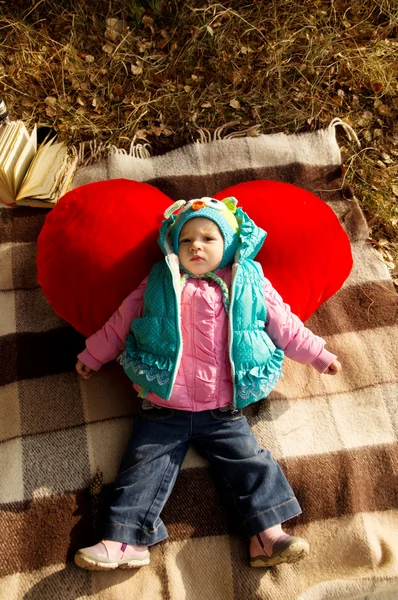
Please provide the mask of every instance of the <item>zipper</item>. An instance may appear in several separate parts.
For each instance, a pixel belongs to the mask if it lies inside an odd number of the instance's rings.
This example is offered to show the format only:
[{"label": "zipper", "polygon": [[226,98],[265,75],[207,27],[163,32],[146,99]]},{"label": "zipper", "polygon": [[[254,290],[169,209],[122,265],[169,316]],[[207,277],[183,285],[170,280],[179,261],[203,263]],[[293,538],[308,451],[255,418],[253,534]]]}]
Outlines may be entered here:
[{"label": "zipper", "polygon": [[[178,296],[175,283],[175,279],[172,267],[170,264],[170,260],[168,256],[166,256],[166,263],[171,273],[172,277],[172,283],[173,287],[177,318],[177,335],[178,351],[173,374],[171,382],[167,399],[169,401],[171,394],[179,368],[181,360],[182,352],[182,345],[181,341],[182,337],[181,330],[181,307]],[[180,283],[180,297],[182,292],[181,285]]]},{"label": "zipper", "polygon": [[[196,352],[196,340],[194,339],[193,338],[192,343],[193,367],[192,372],[193,376],[192,389],[192,401],[191,405],[192,413],[196,403]],[[194,328],[195,318],[194,320],[195,313],[194,302],[196,306],[197,300],[198,287],[199,285],[198,280],[195,280],[196,284],[195,292],[192,296],[192,300],[191,305],[192,306],[191,313],[191,326],[192,324],[191,330],[195,339],[196,336],[195,333],[195,326]]]},{"label": "zipper", "polygon": [[231,288],[229,308],[228,321],[228,347],[229,357],[231,368],[231,372],[233,388],[233,400],[232,404],[234,409],[237,409],[236,402],[236,396],[235,373],[235,367],[232,354],[233,336],[233,326],[232,319],[234,300],[234,282],[238,268],[239,268],[239,264],[236,264],[236,268],[234,264],[232,268]]}]

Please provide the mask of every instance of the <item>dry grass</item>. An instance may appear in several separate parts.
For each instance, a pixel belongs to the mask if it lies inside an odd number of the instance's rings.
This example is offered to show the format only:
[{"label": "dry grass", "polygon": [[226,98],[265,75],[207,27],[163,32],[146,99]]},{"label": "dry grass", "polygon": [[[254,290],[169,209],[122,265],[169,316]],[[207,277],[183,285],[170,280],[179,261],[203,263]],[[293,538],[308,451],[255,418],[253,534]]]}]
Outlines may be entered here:
[{"label": "dry grass", "polygon": [[363,148],[359,153],[342,138],[343,152],[348,166],[347,177],[361,201],[370,225],[374,243],[388,262],[394,277],[398,279],[398,184],[397,167],[398,145],[398,9],[396,0],[365,0],[353,4],[347,0],[276,0],[272,2],[228,0],[220,4],[204,0],[135,2],[124,0],[66,0],[61,3],[45,0],[32,1],[30,8],[24,0],[1,4],[0,90],[9,105],[11,116],[27,121],[52,124],[70,144],[93,139],[127,149],[134,136],[146,139],[156,154],[196,139],[199,127],[212,131],[221,125],[234,121],[233,129],[238,131],[257,126],[262,133],[281,131],[289,133],[325,126],[337,115],[351,124],[359,135]]}]

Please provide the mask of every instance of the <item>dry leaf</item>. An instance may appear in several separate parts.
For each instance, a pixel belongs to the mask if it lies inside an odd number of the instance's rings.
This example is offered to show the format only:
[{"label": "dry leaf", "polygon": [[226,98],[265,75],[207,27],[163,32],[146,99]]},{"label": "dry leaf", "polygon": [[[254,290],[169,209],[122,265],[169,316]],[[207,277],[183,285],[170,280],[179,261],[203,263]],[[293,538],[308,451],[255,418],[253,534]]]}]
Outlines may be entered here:
[{"label": "dry leaf", "polygon": [[383,86],[380,82],[376,82],[372,84],[372,86],[373,90],[377,93],[381,92],[383,90]]},{"label": "dry leaf", "polygon": [[153,48],[154,44],[152,41],[140,41],[138,44],[138,52],[142,54],[143,53],[145,53],[145,51]]},{"label": "dry leaf", "polygon": [[192,91],[192,87],[188,85],[186,85],[185,87],[184,85],[184,90],[186,93],[190,93]]},{"label": "dry leaf", "polygon": [[236,109],[240,109],[240,102],[236,99],[232,99],[229,104],[232,108]]},{"label": "dry leaf", "polygon": [[47,116],[51,118],[55,117],[57,113],[55,109],[51,106],[46,106],[46,107],[45,111]]},{"label": "dry leaf", "polygon": [[392,113],[390,107],[384,104],[382,104],[377,107],[377,111],[379,115],[386,117],[388,117],[392,116]]},{"label": "dry leaf", "polygon": [[389,155],[385,152],[381,152],[381,158],[385,164],[392,164],[394,162]]},{"label": "dry leaf", "polygon": [[131,71],[133,74],[134,75],[140,75],[144,72],[143,71],[141,64],[136,63],[135,65],[133,64],[131,64]]},{"label": "dry leaf", "polygon": [[121,96],[124,94],[124,90],[122,86],[118,83],[116,83],[115,85],[114,83],[113,90],[114,94],[118,95],[116,96]]},{"label": "dry leaf", "polygon": [[343,103],[343,98],[337,95],[334,95],[331,99],[332,104],[336,106],[341,107]]},{"label": "dry leaf", "polygon": [[153,18],[147,15],[145,15],[142,17],[142,21],[143,23],[145,28],[149,28],[152,34],[156,33],[155,32],[154,30],[153,23],[154,23]]},{"label": "dry leaf", "polygon": [[84,100],[80,97],[78,97],[76,101],[80,106],[85,106],[85,104]]},{"label": "dry leaf", "polygon": [[207,102],[202,103],[201,106],[203,108],[211,108],[212,106],[212,104],[211,103],[206,101]]},{"label": "dry leaf", "polygon": [[210,35],[212,38],[214,35],[214,31],[211,27],[207,25],[206,27],[207,31]]},{"label": "dry leaf", "polygon": [[94,62],[95,59],[94,56],[90,55],[86,55],[85,58],[85,62],[90,64]]},{"label": "dry leaf", "polygon": [[110,41],[116,43],[120,42],[127,33],[129,29],[126,23],[122,20],[114,18],[108,18],[106,21],[106,25],[105,38]]},{"label": "dry leaf", "polygon": [[57,103],[57,98],[52,96],[49,96],[45,98],[44,103],[49,106],[54,107]]},{"label": "dry leaf", "polygon": [[115,50],[115,48],[117,47],[110,43],[106,43],[103,47],[102,45],[102,49],[105,53],[110,54]]},{"label": "dry leaf", "polygon": [[363,136],[366,141],[369,142],[372,140],[372,134],[370,130],[366,130],[363,132]]}]

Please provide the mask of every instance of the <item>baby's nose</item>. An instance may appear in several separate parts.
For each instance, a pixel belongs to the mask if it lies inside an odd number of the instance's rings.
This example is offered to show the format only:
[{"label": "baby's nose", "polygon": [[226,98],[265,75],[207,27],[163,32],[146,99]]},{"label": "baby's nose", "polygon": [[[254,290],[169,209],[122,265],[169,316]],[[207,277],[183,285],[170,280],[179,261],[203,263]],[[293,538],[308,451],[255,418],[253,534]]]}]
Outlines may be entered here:
[{"label": "baby's nose", "polygon": [[193,240],[191,243],[191,248],[192,250],[197,249],[200,247],[200,240]]}]

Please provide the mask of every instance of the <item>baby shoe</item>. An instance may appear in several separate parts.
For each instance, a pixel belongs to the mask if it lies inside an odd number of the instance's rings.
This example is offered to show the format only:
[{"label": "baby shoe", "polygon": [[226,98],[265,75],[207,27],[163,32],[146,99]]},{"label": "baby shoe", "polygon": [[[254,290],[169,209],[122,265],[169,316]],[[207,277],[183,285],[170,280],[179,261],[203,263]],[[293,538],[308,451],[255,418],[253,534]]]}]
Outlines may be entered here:
[{"label": "baby shoe", "polygon": [[112,570],[118,568],[126,569],[138,567],[149,564],[150,560],[149,550],[147,546],[139,546],[107,540],[103,540],[95,545],[90,547],[80,549],[75,555],[74,560],[77,566],[90,570]]},{"label": "baby shoe", "polygon": [[269,557],[265,552],[261,545],[261,539],[258,535],[252,542],[250,548],[250,563],[252,567],[272,567],[284,563],[294,563],[303,559],[309,553],[309,544],[305,539],[297,537],[288,536],[284,536],[284,539],[275,542],[272,547],[272,553]]}]

